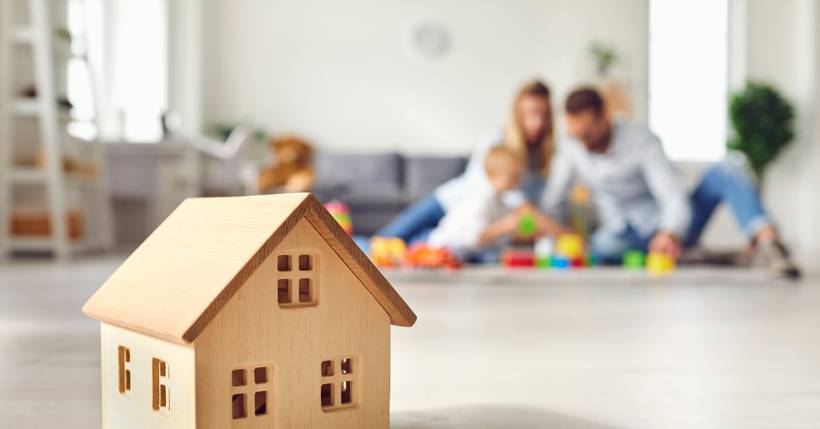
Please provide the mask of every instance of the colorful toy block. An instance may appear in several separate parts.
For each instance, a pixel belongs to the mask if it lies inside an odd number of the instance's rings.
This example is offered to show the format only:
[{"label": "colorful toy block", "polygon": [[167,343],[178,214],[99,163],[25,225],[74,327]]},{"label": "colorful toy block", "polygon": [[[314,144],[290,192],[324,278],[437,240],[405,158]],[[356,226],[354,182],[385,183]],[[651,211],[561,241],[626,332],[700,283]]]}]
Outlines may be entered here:
[{"label": "colorful toy block", "polygon": [[414,267],[434,269],[440,268],[455,269],[459,269],[462,265],[461,261],[445,248],[431,246],[424,244],[415,244],[408,249],[405,255],[404,261],[404,265],[408,267]]},{"label": "colorful toy block", "polygon": [[584,254],[584,240],[580,235],[574,234],[565,234],[558,237],[555,250],[557,254],[570,260],[582,257]]},{"label": "colorful toy block", "polygon": [[536,261],[536,266],[543,268],[547,268],[550,267],[550,258],[554,251],[554,239],[548,236],[547,237],[543,237],[537,240],[534,245],[534,250]]},{"label": "colorful toy block", "polygon": [[675,260],[665,254],[657,252],[650,252],[647,257],[646,262],[647,271],[652,275],[659,275],[668,274],[676,268]]},{"label": "colorful toy block", "polygon": [[535,217],[532,214],[528,213],[521,216],[518,224],[517,231],[518,236],[525,239],[530,238],[534,236],[537,228]]},{"label": "colorful toy block", "polygon": [[530,268],[535,266],[535,256],[532,251],[519,249],[510,249],[503,252],[501,256],[501,262],[503,266],[510,268]]},{"label": "colorful toy block", "polygon": [[377,266],[384,267],[392,267],[400,265],[405,258],[407,250],[404,241],[398,238],[390,237],[372,237],[370,243],[370,255],[372,260]]},{"label": "colorful toy block", "polygon": [[348,235],[353,235],[353,225],[348,206],[340,201],[334,200],[324,204],[325,208],[339,224]]},{"label": "colorful toy block", "polygon": [[622,264],[623,268],[627,269],[636,270],[641,270],[644,268],[646,261],[645,253],[640,250],[628,250],[623,254],[622,259]]},{"label": "colorful toy block", "polygon": [[571,266],[571,261],[567,258],[562,256],[552,255],[550,262],[550,267],[556,269],[569,269]]}]

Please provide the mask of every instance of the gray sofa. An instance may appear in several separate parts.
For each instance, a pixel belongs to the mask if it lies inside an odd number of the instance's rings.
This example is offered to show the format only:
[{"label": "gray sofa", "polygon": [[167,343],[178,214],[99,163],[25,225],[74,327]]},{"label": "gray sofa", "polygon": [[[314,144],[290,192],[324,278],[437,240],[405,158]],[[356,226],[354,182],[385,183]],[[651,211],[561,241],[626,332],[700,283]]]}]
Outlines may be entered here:
[{"label": "gray sofa", "polygon": [[439,184],[462,173],[466,165],[466,157],[420,157],[406,156],[396,153],[364,154],[338,153],[320,151],[315,157],[314,164],[317,175],[313,193],[322,201],[339,200],[349,206],[356,234],[371,235],[387,223],[413,202],[430,194]]}]

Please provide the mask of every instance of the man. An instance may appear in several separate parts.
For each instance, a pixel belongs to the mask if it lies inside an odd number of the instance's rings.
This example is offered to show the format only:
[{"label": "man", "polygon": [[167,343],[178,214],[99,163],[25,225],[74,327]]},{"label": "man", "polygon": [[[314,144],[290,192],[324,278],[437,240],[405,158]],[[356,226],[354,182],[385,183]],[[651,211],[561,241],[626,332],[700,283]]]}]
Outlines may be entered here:
[{"label": "man", "polygon": [[569,94],[565,105],[567,130],[573,139],[560,145],[553,163],[552,172],[542,198],[542,204],[547,213],[556,215],[576,179],[592,190],[601,224],[591,237],[590,248],[603,262],[617,263],[626,249],[638,249],[664,253],[678,260],[683,249],[696,244],[715,208],[722,202],[729,204],[740,226],[749,237],[755,253],[753,260],[774,269],[777,273],[793,278],[799,277],[799,271],[789,258],[761,204],[760,199],[752,183],[741,169],[728,163],[720,163],[709,169],[693,193],[688,196],[674,167],[663,152],[660,140],[645,126],[633,122],[611,119],[606,112],[603,99],[595,89],[581,88]]}]

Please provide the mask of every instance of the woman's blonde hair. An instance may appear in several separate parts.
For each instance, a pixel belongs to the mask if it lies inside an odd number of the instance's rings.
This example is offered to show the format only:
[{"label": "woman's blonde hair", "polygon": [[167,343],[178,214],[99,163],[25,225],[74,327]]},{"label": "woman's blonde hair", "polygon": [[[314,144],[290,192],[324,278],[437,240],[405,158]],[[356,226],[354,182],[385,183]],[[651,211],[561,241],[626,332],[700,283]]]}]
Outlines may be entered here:
[{"label": "woman's blonde hair", "polygon": [[509,119],[508,120],[505,132],[505,145],[517,152],[522,159],[528,159],[528,147],[520,122],[518,111],[521,99],[527,96],[535,96],[544,98],[549,106],[549,116],[546,130],[539,144],[543,156],[538,161],[537,168],[543,177],[548,176],[552,157],[555,150],[553,111],[551,101],[551,94],[549,88],[542,82],[538,80],[534,80],[526,83],[520,88],[515,98]]}]

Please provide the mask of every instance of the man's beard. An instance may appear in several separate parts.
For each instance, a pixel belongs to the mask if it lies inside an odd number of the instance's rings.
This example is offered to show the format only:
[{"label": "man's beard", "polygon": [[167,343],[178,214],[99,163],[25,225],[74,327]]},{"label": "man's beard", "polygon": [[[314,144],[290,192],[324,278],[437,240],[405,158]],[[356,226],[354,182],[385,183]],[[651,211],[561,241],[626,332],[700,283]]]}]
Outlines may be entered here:
[{"label": "man's beard", "polygon": [[603,153],[607,151],[610,145],[611,139],[611,127],[607,127],[606,131],[602,134],[600,138],[594,141],[590,146],[590,150],[595,151],[593,152]]}]

